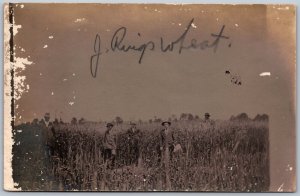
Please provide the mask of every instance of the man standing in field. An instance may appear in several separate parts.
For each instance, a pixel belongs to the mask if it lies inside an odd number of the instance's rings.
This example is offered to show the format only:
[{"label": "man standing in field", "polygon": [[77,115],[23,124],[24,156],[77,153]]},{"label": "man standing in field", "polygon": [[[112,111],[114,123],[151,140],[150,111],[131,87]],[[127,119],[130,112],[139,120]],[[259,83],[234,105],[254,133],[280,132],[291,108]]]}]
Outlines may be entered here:
[{"label": "man standing in field", "polygon": [[171,122],[167,121],[165,121],[161,123],[164,128],[163,128],[160,133],[160,152],[159,150],[160,162],[163,165],[161,165],[165,172],[166,187],[166,190],[171,190],[170,171],[170,159],[174,150],[174,143],[175,145],[174,137],[173,133],[170,128]]},{"label": "man standing in field", "polygon": [[112,129],[114,125],[111,123],[107,123],[106,128],[107,126],[107,131],[106,129],[104,137],[103,142],[103,146],[104,148],[103,155],[105,166],[109,167],[107,168],[112,168],[114,167],[114,163],[116,154],[116,136],[112,133]]},{"label": "man standing in field", "polygon": [[206,140],[202,141],[202,143],[205,147],[205,151],[206,151],[204,159],[206,163],[207,160],[209,165],[211,161],[212,148],[212,145],[211,138],[215,137],[212,135],[214,132],[215,127],[215,123],[214,121],[210,119],[210,115],[209,113],[205,113],[204,117],[204,121],[202,125],[201,126],[205,135],[206,135]]},{"label": "man standing in field", "polygon": [[[160,159],[167,157],[169,158],[167,159],[172,159],[174,153],[178,153],[183,151],[182,150],[179,140],[178,142],[178,136],[175,132],[171,130],[170,125],[171,127],[171,122],[167,121],[162,122],[162,124],[164,128],[161,130],[160,135],[160,152],[159,150]],[[166,153],[167,151],[167,155]]]},{"label": "man standing in field", "polygon": [[210,114],[206,112],[204,116],[204,123],[208,124],[209,125],[214,125],[214,121],[210,119]]},{"label": "man standing in field", "polygon": [[52,167],[53,167],[51,158],[54,154],[55,133],[55,132],[52,121],[51,123],[50,120],[50,113],[46,112],[48,113],[45,113],[44,118],[39,122],[39,126],[41,130],[41,146],[42,150],[40,151],[44,154],[44,158],[43,161],[45,165],[43,166],[45,166],[42,170],[44,177],[42,177],[48,179],[45,181],[49,181],[49,184],[47,184],[47,189],[51,190],[52,188],[52,181],[54,177],[52,174]]},{"label": "man standing in field", "polygon": [[45,113],[44,118],[45,119],[41,119],[40,124],[42,130],[41,131],[41,135],[43,144],[41,145],[45,146],[45,152],[48,159],[49,157],[53,155],[54,137],[55,133],[54,128],[52,122],[50,122],[50,113]]},{"label": "man standing in field", "polygon": [[41,119],[40,124],[45,127],[49,127],[53,124],[50,122],[50,113],[47,112],[47,114],[46,112],[43,119]]},{"label": "man standing in field", "polygon": [[128,164],[130,165],[134,164],[137,168],[139,166],[140,158],[140,147],[141,143],[140,141],[142,136],[140,130],[136,128],[136,123],[132,122],[130,122],[131,127],[127,130],[128,148],[129,148],[128,151]]}]

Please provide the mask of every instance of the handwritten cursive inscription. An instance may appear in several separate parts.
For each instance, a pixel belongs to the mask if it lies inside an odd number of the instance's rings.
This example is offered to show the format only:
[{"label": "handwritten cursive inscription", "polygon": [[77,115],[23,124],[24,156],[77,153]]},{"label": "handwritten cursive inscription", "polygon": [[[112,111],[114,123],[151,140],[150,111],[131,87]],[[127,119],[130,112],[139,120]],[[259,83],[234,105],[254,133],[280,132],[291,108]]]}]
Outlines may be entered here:
[{"label": "handwritten cursive inscription", "polygon": [[[218,34],[211,33],[212,41],[205,40],[203,41],[198,41],[197,39],[193,38],[187,41],[187,36],[192,26],[194,19],[191,20],[186,27],[184,32],[175,40],[170,42],[171,43],[166,44],[164,39],[162,36],[159,43],[154,42],[154,40],[150,40],[141,44],[141,45],[126,44],[127,28],[123,27],[118,28],[114,33],[112,37],[110,45],[110,49],[105,49],[105,52],[102,51],[101,38],[99,34],[96,34],[93,47],[94,52],[91,56],[90,61],[90,69],[92,77],[96,78],[98,69],[101,59],[100,57],[104,54],[110,51],[115,52],[130,52],[132,51],[139,52],[139,58],[138,63],[141,64],[145,55],[149,51],[153,51],[157,50],[162,53],[171,52],[176,52],[179,54],[181,54],[183,50],[198,49],[203,50],[207,49],[212,48],[214,53],[216,53],[221,40],[228,40],[230,37],[223,35],[225,27],[224,24]],[[231,47],[231,43],[229,43],[228,47]],[[140,33],[137,34],[140,36]]]}]

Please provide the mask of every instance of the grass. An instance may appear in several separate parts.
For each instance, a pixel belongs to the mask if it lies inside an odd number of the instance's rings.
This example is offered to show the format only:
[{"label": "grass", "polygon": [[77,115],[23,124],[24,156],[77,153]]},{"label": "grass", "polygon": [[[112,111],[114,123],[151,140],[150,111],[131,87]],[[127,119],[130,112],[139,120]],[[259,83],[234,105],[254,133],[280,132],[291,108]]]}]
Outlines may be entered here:
[{"label": "grass", "polygon": [[[117,135],[117,148],[116,167],[112,170],[106,170],[103,166],[103,159],[101,155],[102,139],[106,125],[98,123],[80,125],[56,125],[55,129],[58,134],[55,145],[56,149],[55,156],[49,160],[45,154],[45,142],[42,138],[41,127],[25,124],[17,126],[14,132],[13,159],[13,180],[24,190],[54,190],[121,191],[144,191],[163,190],[167,189],[165,181],[166,177],[165,169],[158,161],[157,149],[159,133],[161,127],[159,123],[142,123],[137,126],[142,131],[141,144],[141,158],[139,166],[126,165],[128,150],[126,131],[129,127],[125,124],[115,126],[114,131]],[[268,191],[270,181],[269,176],[269,133],[267,121],[250,121],[216,121],[213,125],[197,121],[180,121],[172,123],[172,129],[176,134],[183,151],[174,155],[170,163],[169,177],[171,182],[171,191],[223,191],[256,192]]]}]

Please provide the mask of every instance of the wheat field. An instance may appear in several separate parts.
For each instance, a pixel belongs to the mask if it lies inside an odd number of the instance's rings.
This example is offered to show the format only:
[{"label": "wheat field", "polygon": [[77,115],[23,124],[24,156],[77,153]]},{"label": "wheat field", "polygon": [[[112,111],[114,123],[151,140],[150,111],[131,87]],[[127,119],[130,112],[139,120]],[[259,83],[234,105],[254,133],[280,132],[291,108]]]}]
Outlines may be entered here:
[{"label": "wheat field", "polygon": [[[54,156],[47,156],[41,128],[38,124],[34,125],[29,123],[16,126],[13,133],[14,144],[13,149],[13,178],[17,188],[24,190],[43,191],[70,191],[74,190],[85,191],[163,191],[167,190],[176,191],[219,191],[258,192],[268,191],[270,182],[269,173],[269,134],[268,121],[256,121],[252,120],[240,121],[220,120],[210,124],[195,120],[190,121],[184,120],[173,121],[171,127],[178,136],[182,151],[173,154],[170,164],[168,173],[159,161],[157,152],[159,132],[162,128],[160,123],[140,122],[137,126],[142,133],[140,149],[141,154],[138,166],[129,165],[127,160],[131,158],[128,151],[128,142],[126,142],[126,132],[129,123],[124,122],[114,127],[114,131],[117,136],[117,153],[114,169],[105,168],[101,152],[102,148],[102,140],[105,129],[105,123],[63,124],[58,124],[54,126],[56,132]],[[166,186],[166,175],[170,180],[170,190]]]}]

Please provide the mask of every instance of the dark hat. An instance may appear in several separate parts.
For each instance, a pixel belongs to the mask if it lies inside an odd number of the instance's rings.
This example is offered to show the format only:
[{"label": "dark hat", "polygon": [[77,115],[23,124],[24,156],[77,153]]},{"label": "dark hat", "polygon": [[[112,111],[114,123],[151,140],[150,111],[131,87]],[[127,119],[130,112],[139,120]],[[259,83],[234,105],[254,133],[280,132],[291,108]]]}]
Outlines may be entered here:
[{"label": "dark hat", "polygon": [[210,114],[209,113],[205,113],[205,116],[210,116]]},{"label": "dark hat", "polygon": [[112,127],[115,126],[111,123],[107,123],[106,127]]},{"label": "dark hat", "polygon": [[170,127],[171,123],[172,122],[167,121],[163,121],[161,125],[164,126],[164,124],[167,124],[165,123],[169,124]]}]

